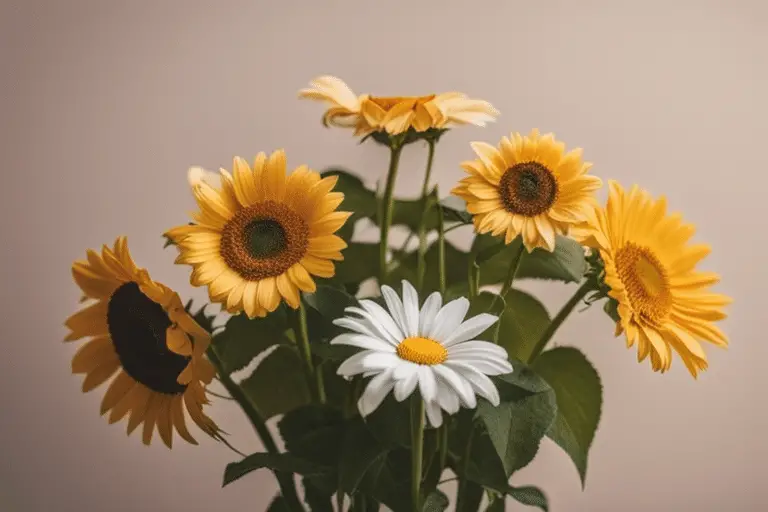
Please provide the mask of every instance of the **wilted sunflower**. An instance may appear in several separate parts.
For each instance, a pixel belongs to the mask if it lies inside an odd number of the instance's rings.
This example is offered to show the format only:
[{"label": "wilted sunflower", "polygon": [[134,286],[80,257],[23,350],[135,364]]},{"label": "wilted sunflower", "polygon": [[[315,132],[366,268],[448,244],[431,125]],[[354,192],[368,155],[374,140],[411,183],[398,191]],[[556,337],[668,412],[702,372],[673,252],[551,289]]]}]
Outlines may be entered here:
[{"label": "wilted sunflower", "polygon": [[331,192],[337,181],[337,176],[323,178],[306,166],[300,166],[286,177],[286,154],[280,149],[267,158],[263,152],[256,156],[253,169],[241,158],[235,157],[233,176],[224,169],[220,170],[221,187],[215,187],[200,177],[200,172],[191,172],[192,187],[200,212],[194,215],[195,224],[176,227],[165,233],[181,250],[176,263],[192,265],[191,283],[195,286],[207,286],[211,300],[223,304],[230,313],[244,311],[251,318],[265,316],[276,309],[282,299],[293,308],[299,308],[301,291],[312,292],[317,288],[312,276],[331,278],[335,272],[333,260],[343,260],[341,252],[347,244],[333,233],[340,229],[352,213],[335,211],[345,196],[339,192]]},{"label": "wilted sunflower", "polygon": [[565,145],[555,140],[552,134],[540,135],[535,128],[527,137],[514,132],[509,138],[502,138],[497,148],[483,142],[473,142],[472,147],[480,159],[462,163],[463,169],[470,173],[451,192],[467,201],[467,211],[471,214],[478,233],[491,233],[495,236],[505,235],[505,243],[510,244],[519,234],[529,252],[538,247],[554,251],[556,234],[567,234],[570,227],[585,220],[596,204],[593,193],[602,186],[602,181],[597,177],[586,174],[592,164],[581,162],[582,149],[575,149],[565,154]]},{"label": "wilted sunflower", "polygon": [[488,122],[495,120],[499,113],[491,104],[485,101],[467,98],[463,93],[452,92],[423,96],[385,97],[366,94],[357,97],[341,79],[331,76],[321,76],[311,82],[311,88],[304,89],[299,92],[299,97],[322,101],[331,104],[323,118],[323,124],[355,128],[355,135],[362,135],[374,132],[385,132],[391,135],[395,135],[405,132],[411,128],[417,132],[424,132],[430,129],[439,129],[448,128],[453,125],[468,124],[483,126]]},{"label": "wilted sunflower", "polygon": [[627,192],[616,182],[611,181],[606,209],[597,209],[588,223],[573,230],[573,235],[587,246],[598,249],[605,266],[605,284],[610,287],[609,295],[617,301],[620,320],[617,326],[617,335],[625,331],[628,348],[638,343],[638,361],[650,356],[653,370],[664,372],[670,368],[673,349],[678,353],[693,377],[708,366],[706,355],[699,341],[707,341],[723,348],[728,344],[727,336],[712,322],[725,318],[722,308],[732,301],[729,297],[709,291],[710,286],[720,281],[717,273],[696,271],[696,265],[711,251],[708,245],[689,245],[688,241],[695,232],[694,226],[683,222],[679,214],[666,215],[666,198],[655,199],[635,185]]},{"label": "wilted sunflower", "polygon": [[76,261],[72,268],[74,280],[84,292],[83,300],[93,299],[97,301],[71,316],[65,323],[70,332],[64,340],[72,341],[87,337],[93,338],[80,348],[72,360],[72,372],[86,374],[82,388],[84,393],[90,391],[117,374],[104,395],[101,406],[102,415],[109,412],[109,423],[115,423],[128,415],[128,435],[143,423],[143,442],[149,445],[156,427],[164,443],[170,448],[174,429],[189,443],[198,444],[186,428],[184,410],[188,411],[192,420],[207,434],[217,438],[220,432],[214,422],[202,412],[202,407],[208,403],[204,387],[211,382],[215,371],[203,354],[210,343],[210,335],[187,314],[178,295],[163,284],[152,281],[145,269],[137,268],[129,253],[126,239],[120,236],[112,249],[104,246],[100,255],[94,250],[87,250],[87,261]]}]

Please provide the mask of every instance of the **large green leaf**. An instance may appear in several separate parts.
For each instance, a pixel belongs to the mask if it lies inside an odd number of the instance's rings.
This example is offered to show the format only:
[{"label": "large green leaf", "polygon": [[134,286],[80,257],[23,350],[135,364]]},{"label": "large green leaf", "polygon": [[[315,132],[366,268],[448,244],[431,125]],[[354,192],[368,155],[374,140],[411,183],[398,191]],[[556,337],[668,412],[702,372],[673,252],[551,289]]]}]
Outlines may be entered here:
[{"label": "large green leaf", "polygon": [[294,346],[279,346],[261,362],[257,366],[251,375],[239,384],[265,419],[288,412],[309,402],[309,392],[301,359]]},{"label": "large green leaf", "polygon": [[409,450],[391,450],[386,457],[379,457],[366,472],[359,486],[360,491],[380,502],[394,512],[412,512],[410,504],[411,459]]},{"label": "large green leaf", "polygon": [[362,419],[358,417],[348,427],[345,433],[339,466],[339,489],[351,495],[356,491],[367,471],[379,460],[386,457],[388,450],[376,440],[366,426]]},{"label": "large green leaf", "polygon": [[325,285],[319,285],[314,293],[304,293],[303,297],[307,305],[307,318],[310,341],[314,342],[321,339],[328,339],[344,331],[333,324],[334,320],[345,316],[344,308],[357,305],[357,300],[345,291],[333,286]]},{"label": "large green leaf", "polygon": [[456,196],[451,195],[439,201],[442,207],[444,219],[447,221],[459,222],[463,224],[468,224],[472,223],[472,215],[466,211],[466,202],[462,199]]},{"label": "large green leaf", "polygon": [[[577,282],[582,279],[587,269],[587,265],[583,247],[571,238],[557,235],[555,251],[551,253],[539,247],[529,254],[525,249],[517,274],[517,278],[529,278],[555,280],[566,282]],[[510,263],[521,249],[522,241],[519,236],[508,245],[504,245],[504,239],[487,235],[478,235],[473,244],[473,253],[478,255],[477,261],[480,267],[480,276],[481,284],[495,284],[503,282],[508,274]]]},{"label": "large green leaf", "polygon": [[577,467],[583,486],[585,482],[589,450],[592,443],[600,420],[602,403],[602,386],[598,373],[584,355],[577,349],[570,347],[557,347],[541,354],[536,360],[533,366],[536,372],[546,380],[553,389],[557,397],[558,409],[557,417],[547,435],[567,452]]},{"label": "large green leaf", "polygon": [[[329,491],[316,484],[319,478],[325,480],[325,477],[303,477],[302,484],[304,488],[304,500],[311,512],[333,512],[332,498],[334,490]],[[328,479],[331,485],[335,483],[334,479]]]},{"label": "large green leaf", "polygon": [[410,411],[408,400],[401,402],[397,402],[391,392],[378,408],[366,418],[366,424],[376,439],[381,443],[389,448],[404,447],[410,447]]},{"label": "large green leaf", "polygon": [[442,512],[448,508],[450,502],[448,497],[441,490],[433,490],[426,498],[422,507],[423,512]]},{"label": "large green leaf", "polygon": [[540,442],[554,421],[557,413],[557,405],[555,393],[545,381],[521,363],[513,362],[514,372],[497,378],[496,382],[501,398],[501,404],[496,407],[483,400],[478,403],[477,415],[487,429],[488,436],[503,466],[507,476],[524,467],[532,461],[539,447]]},{"label": "large green leaf", "polygon": [[250,319],[244,314],[239,314],[231,317],[227,322],[224,330],[214,336],[213,343],[222,362],[224,369],[227,373],[235,372],[245,367],[257,356],[272,346],[286,344],[290,342],[284,333],[287,327],[286,313],[283,306],[266,317]]},{"label": "large green leaf", "polygon": [[268,507],[266,512],[291,512],[290,508],[287,504],[285,499],[280,495],[276,495]]},{"label": "large green leaf", "polygon": [[327,406],[313,405],[307,405],[292,410],[286,413],[278,424],[280,435],[284,442],[287,451],[306,460],[327,466],[336,466],[338,463],[346,426],[343,418],[340,412]]},{"label": "large green leaf", "polygon": [[336,264],[336,272],[331,281],[345,285],[359,284],[376,274],[378,267],[376,263],[379,257],[379,244],[371,243],[351,242],[343,252],[344,260]]},{"label": "large green leaf", "polygon": [[246,457],[240,461],[228,464],[225,470],[223,486],[227,485],[249,473],[258,469],[267,468],[275,471],[279,471],[304,475],[318,475],[328,472],[330,469],[310,462],[290,454],[282,453],[278,454],[268,453],[256,453]]},{"label": "large green leaf", "polygon": [[524,361],[528,359],[533,349],[550,322],[549,314],[543,304],[530,294],[513,288],[506,297],[506,308],[500,319],[498,343],[506,349],[510,358]]},{"label": "large green leaf", "polygon": [[545,512],[549,512],[547,496],[539,488],[532,486],[526,486],[516,487],[510,486],[507,491],[508,495],[520,503],[530,506],[534,506],[539,508]]}]

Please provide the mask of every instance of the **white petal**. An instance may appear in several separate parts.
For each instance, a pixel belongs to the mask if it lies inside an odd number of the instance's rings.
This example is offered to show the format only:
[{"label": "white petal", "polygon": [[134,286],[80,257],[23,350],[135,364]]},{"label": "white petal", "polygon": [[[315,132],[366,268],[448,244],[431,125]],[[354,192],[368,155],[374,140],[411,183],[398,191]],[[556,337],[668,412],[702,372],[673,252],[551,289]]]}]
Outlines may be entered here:
[{"label": "white petal", "polygon": [[428,296],[421,309],[419,321],[419,335],[426,337],[427,333],[431,330],[434,320],[442,305],[442,298],[439,292],[434,292]]},{"label": "white petal", "polygon": [[358,402],[358,406],[361,416],[365,417],[373,412],[382,402],[386,396],[392,389],[395,384],[391,377],[392,375],[392,370],[386,370],[375,377],[369,382],[363,394]]},{"label": "white petal", "polygon": [[463,297],[454,300],[443,306],[437,314],[429,332],[426,337],[439,342],[446,338],[457,329],[462,322],[469,308],[469,301]]},{"label": "white petal", "polygon": [[443,365],[436,365],[431,367],[439,379],[455,391],[462,404],[466,407],[471,409],[476,407],[476,399],[471,384],[452,369]]},{"label": "white petal", "polygon": [[469,364],[458,362],[449,362],[445,365],[452,368],[470,383],[477,394],[487,399],[493,406],[498,406],[500,402],[500,398],[497,388],[489,378]]},{"label": "white petal", "polygon": [[486,375],[492,376],[512,373],[513,369],[510,363],[499,359],[474,355],[470,357],[461,355],[461,356],[453,358],[450,362],[460,362],[468,364],[472,366],[482,373]]},{"label": "white petal", "polygon": [[430,402],[436,399],[438,386],[436,378],[432,368],[432,366],[420,365],[418,368],[419,382],[419,386],[422,398],[427,402]]},{"label": "white petal", "polygon": [[455,414],[460,409],[460,403],[457,394],[443,382],[438,382],[438,386],[437,401],[444,410],[450,414]]},{"label": "white petal", "polygon": [[454,331],[448,335],[448,337],[442,340],[442,344],[446,347],[465,341],[470,340],[487,329],[498,320],[497,316],[491,315],[486,313],[482,313],[469,319],[464,322]]},{"label": "white petal", "polygon": [[376,330],[367,320],[347,317],[344,317],[333,320],[332,324],[356,332],[373,337],[380,337]]},{"label": "white petal", "polygon": [[391,316],[400,328],[402,332],[407,332],[407,328],[405,322],[405,316],[403,304],[400,298],[397,294],[391,287],[385,285],[381,287],[381,292]]},{"label": "white petal", "polygon": [[478,340],[472,340],[455,344],[448,349],[449,358],[453,354],[470,354],[474,353],[483,354],[490,354],[506,360],[508,359],[508,355],[506,351],[502,346],[489,342]]},{"label": "white petal", "polygon": [[370,350],[366,350],[352,356],[343,362],[337,370],[337,374],[348,377],[365,372],[379,371],[394,368],[400,359],[396,355]]},{"label": "white petal", "polygon": [[369,350],[373,350],[391,353],[395,353],[395,348],[390,344],[383,340],[366,335],[357,333],[345,333],[335,337],[329,343],[333,345],[347,345]]},{"label": "white petal", "polygon": [[361,300],[360,303],[370,315],[374,325],[387,334],[398,343],[406,337],[390,315],[385,309],[375,302],[368,300]]},{"label": "white petal", "polygon": [[419,380],[419,376],[418,372],[414,371],[407,378],[397,381],[394,388],[394,393],[395,399],[399,402],[401,402],[410,396],[416,388]]},{"label": "white petal", "polygon": [[437,403],[431,402],[425,402],[425,410],[426,416],[431,426],[437,428],[442,425],[442,415],[440,407]]},{"label": "white petal", "polygon": [[403,297],[404,319],[406,330],[405,334],[409,337],[418,336],[419,322],[419,303],[418,294],[414,287],[407,281],[403,279],[402,283],[403,291]]},{"label": "white petal", "polygon": [[408,378],[412,373],[416,373],[418,371],[419,365],[409,361],[401,359],[394,370],[393,377],[397,381]]},{"label": "white petal", "polygon": [[[355,314],[359,315],[362,318],[358,319],[353,317],[354,320],[360,321],[367,326],[369,330],[373,332],[380,338],[395,346],[401,341],[402,337],[396,337],[391,334],[385,329],[384,329],[380,323],[375,320],[374,316],[364,309],[356,307],[349,307],[344,309],[346,313]],[[385,312],[386,317],[390,316]]]}]

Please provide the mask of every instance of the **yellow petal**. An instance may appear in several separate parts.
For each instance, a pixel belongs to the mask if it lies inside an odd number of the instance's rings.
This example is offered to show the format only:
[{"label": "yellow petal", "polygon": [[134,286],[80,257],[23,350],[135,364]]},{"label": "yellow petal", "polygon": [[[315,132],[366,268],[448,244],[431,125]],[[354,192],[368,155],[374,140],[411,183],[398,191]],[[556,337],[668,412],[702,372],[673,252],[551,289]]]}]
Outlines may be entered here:
[{"label": "yellow petal", "polygon": [[111,340],[107,335],[103,337],[98,337],[88,342],[79,348],[72,360],[71,366],[73,374],[84,373],[88,373],[94,370],[103,363],[111,360],[115,358],[115,350]]},{"label": "yellow petal", "polygon": [[315,237],[323,235],[328,235],[333,233],[340,229],[352,214],[351,212],[340,212],[336,211],[328,214],[312,224],[310,228],[311,237]]},{"label": "yellow petal", "polygon": [[91,391],[105,382],[120,368],[120,362],[116,355],[115,355],[110,358],[105,360],[96,368],[87,374],[82,385],[82,391],[85,393]]},{"label": "yellow petal", "polygon": [[295,284],[294,284],[288,276],[286,272],[276,277],[276,285],[281,295],[285,300],[288,305],[295,309],[299,307],[300,303],[300,299],[299,290]]},{"label": "yellow petal", "polygon": [[265,197],[275,201],[281,201],[285,198],[286,184],[286,156],[284,150],[277,150],[271,154],[266,164],[263,180],[263,185],[265,193]]},{"label": "yellow petal", "polygon": [[504,172],[506,169],[506,164],[498,150],[489,144],[482,142],[472,142],[470,145],[485,166],[489,169],[495,170],[497,172]]},{"label": "yellow petal", "polygon": [[301,291],[313,293],[317,289],[314,281],[310,276],[305,268],[299,263],[292,265],[287,272],[290,279]]},{"label": "yellow petal", "polygon": [[158,413],[157,424],[158,431],[163,442],[168,448],[172,448],[172,424],[171,413],[170,409],[172,400],[176,397],[166,397]]},{"label": "yellow petal", "polygon": [[84,308],[71,316],[65,321],[65,325],[71,332],[66,336],[65,341],[73,341],[88,336],[102,336],[110,334],[107,322],[107,313],[108,305],[107,301],[99,301],[90,306]]},{"label": "yellow petal", "polygon": [[135,380],[123,371],[121,371],[115,378],[110,385],[101,402],[101,414],[103,415],[108,411],[112,410],[133,388],[135,384]]},{"label": "yellow petal", "polygon": [[328,278],[333,277],[335,270],[333,263],[328,260],[315,257],[311,255],[306,255],[300,262],[303,267],[311,274],[324,278]]},{"label": "yellow petal", "polygon": [[144,418],[142,440],[145,445],[150,445],[153,433],[161,407],[163,407],[166,397],[160,394],[154,394],[150,400]]},{"label": "yellow petal", "polygon": [[145,386],[141,384],[137,384],[135,393],[132,398],[133,402],[131,405],[129,418],[127,426],[127,434],[130,435],[143,421],[146,415],[148,409],[155,394]]},{"label": "yellow petal", "polygon": [[191,444],[196,445],[198,444],[187,428],[183,408],[183,399],[182,395],[176,395],[171,401],[170,409],[172,422],[181,437]]},{"label": "yellow petal", "polygon": [[130,388],[117,402],[111,409],[108,421],[111,424],[121,420],[137,403],[136,399],[141,393],[141,388],[144,387],[131,379],[132,383]]},{"label": "yellow petal", "polygon": [[275,310],[279,304],[280,297],[274,277],[269,277],[259,281],[257,299],[260,306],[270,312]]},{"label": "yellow petal", "polygon": [[237,198],[242,206],[247,207],[255,203],[258,199],[256,190],[257,186],[255,182],[253,173],[245,160],[240,157],[235,157],[233,163],[234,190]]}]

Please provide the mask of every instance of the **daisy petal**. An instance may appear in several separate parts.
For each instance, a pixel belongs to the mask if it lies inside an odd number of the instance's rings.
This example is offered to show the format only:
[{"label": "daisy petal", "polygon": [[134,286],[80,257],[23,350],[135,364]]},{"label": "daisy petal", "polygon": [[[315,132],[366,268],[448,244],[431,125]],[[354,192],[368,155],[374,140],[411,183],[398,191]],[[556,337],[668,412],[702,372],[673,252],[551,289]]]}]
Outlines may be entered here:
[{"label": "daisy petal", "polygon": [[404,319],[406,330],[405,334],[409,337],[413,337],[418,335],[419,323],[419,303],[418,294],[414,287],[407,281],[403,279],[402,283],[403,291],[403,297]]},{"label": "daisy petal", "polygon": [[439,292],[434,292],[428,296],[421,309],[419,317],[419,336],[425,336],[431,330],[434,320],[442,305],[442,298]]},{"label": "daisy petal", "polygon": [[370,314],[373,324],[378,327],[398,342],[403,340],[406,337],[391,315],[382,307],[378,304],[370,300],[361,300],[360,305]]},{"label": "daisy petal", "polygon": [[422,398],[427,402],[430,402],[435,400],[437,396],[437,391],[438,385],[436,377],[432,367],[419,365],[418,367],[419,381],[419,386]]},{"label": "daisy petal", "polygon": [[470,384],[454,370],[443,365],[435,365],[432,368],[439,379],[447,384],[458,396],[464,406],[468,408],[476,408],[476,398]]},{"label": "daisy petal", "polygon": [[507,351],[502,347],[493,343],[479,340],[472,340],[455,344],[448,350],[449,356],[457,355],[464,354],[462,355],[483,354],[488,354],[496,356],[504,360],[508,359]]},{"label": "daisy petal", "polygon": [[385,285],[381,287],[381,292],[391,316],[400,328],[403,333],[407,332],[407,329],[405,321],[405,314],[403,304],[400,298],[397,294],[391,287]]},{"label": "daisy petal", "polygon": [[347,345],[369,350],[394,353],[395,351],[394,347],[390,344],[380,339],[362,334],[354,333],[346,333],[335,337],[335,338],[329,342],[334,345],[339,344]]},{"label": "daisy petal", "polygon": [[437,314],[429,332],[425,336],[439,342],[447,337],[457,329],[464,319],[469,308],[469,301],[463,297],[454,300],[443,306]]},{"label": "daisy petal", "polygon": [[429,422],[432,427],[437,428],[442,425],[442,415],[440,407],[437,403],[426,402],[425,405],[425,410],[426,416]]},{"label": "daisy petal", "polygon": [[377,409],[387,395],[394,387],[395,383],[391,378],[392,374],[392,370],[385,370],[374,377],[368,384],[363,394],[358,402],[358,408],[362,417],[367,416]]},{"label": "daisy petal", "polygon": [[394,396],[397,401],[401,402],[410,396],[416,388],[419,381],[419,372],[412,372],[407,378],[397,381],[394,387]]},{"label": "daisy petal", "polygon": [[471,339],[475,336],[483,332],[498,320],[497,316],[491,315],[486,313],[482,313],[469,319],[464,322],[446,338],[441,340],[444,347],[448,347]]},{"label": "daisy petal", "polygon": [[499,393],[496,387],[488,377],[471,365],[460,362],[446,362],[446,366],[453,369],[468,381],[472,386],[475,392],[486,399],[494,406],[498,406],[500,402],[500,398]]},{"label": "daisy petal", "polygon": [[437,401],[441,408],[450,414],[455,414],[460,409],[460,403],[457,395],[443,382],[439,382],[438,385]]}]

